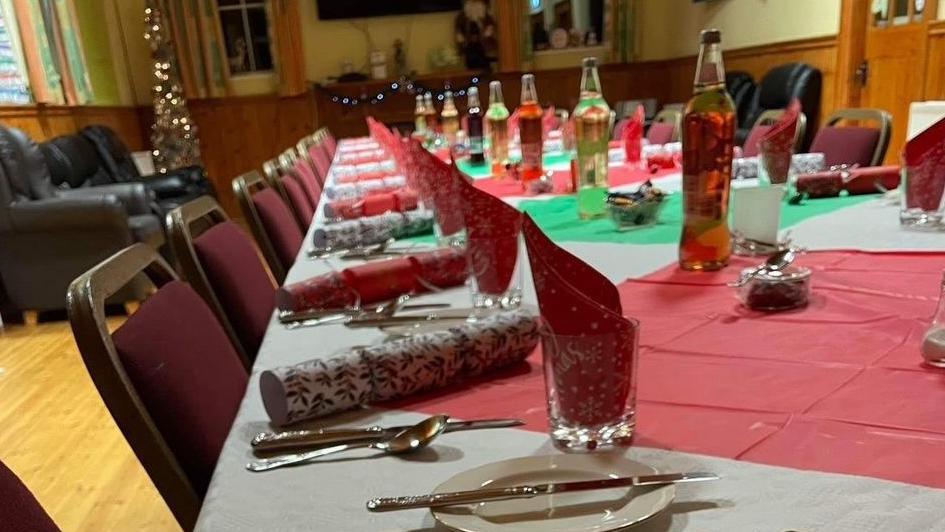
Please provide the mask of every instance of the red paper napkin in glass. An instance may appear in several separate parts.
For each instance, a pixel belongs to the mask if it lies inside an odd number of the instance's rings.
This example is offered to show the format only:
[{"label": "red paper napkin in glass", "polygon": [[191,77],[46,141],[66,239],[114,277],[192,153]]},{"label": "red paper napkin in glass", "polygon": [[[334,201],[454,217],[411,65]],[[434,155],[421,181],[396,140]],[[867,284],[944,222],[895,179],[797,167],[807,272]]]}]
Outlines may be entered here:
[{"label": "red paper napkin in glass", "polygon": [[770,182],[775,184],[786,183],[788,179],[797,131],[799,117],[801,110],[799,99],[794,99],[786,109],[779,121],[763,136],[759,143],[761,160]]},{"label": "red paper napkin in glass", "polygon": [[644,131],[645,119],[645,108],[638,104],[633,116],[626,125],[623,133],[625,154],[627,163],[634,164],[640,162],[642,151],[642,140]]},{"label": "red paper napkin in glass", "polygon": [[937,211],[942,203],[942,197],[945,192],[945,118],[937,122],[907,142],[904,151],[904,162],[908,169],[906,192],[906,208],[919,208],[925,211]]},{"label": "red paper napkin in glass", "polygon": [[497,295],[505,293],[510,287],[518,260],[519,250],[519,236],[521,232],[522,215],[518,210],[488,193],[478,189],[464,177],[457,177],[457,183],[462,201],[462,206],[467,234],[467,252],[471,273],[476,281],[476,287],[481,293]]},{"label": "red paper napkin in glass", "polygon": [[[634,393],[639,324],[579,291],[570,281],[572,276],[558,269],[559,262],[554,262],[565,253],[563,249],[553,255],[543,255],[541,251],[547,244],[536,246],[534,227],[526,232],[526,240],[543,326],[543,347],[546,363],[550,363],[549,386],[554,386],[555,398],[552,415],[574,426],[596,425],[611,422],[623,415],[629,399]],[[615,292],[612,283],[604,279]],[[593,269],[585,264],[583,270]]]},{"label": "red paper napkin in glass", "polygon": [[435,220],[443,235],[453,235],[463,229],[463,218],[462,207],[457,188],[457,177],[462,176],[454,165],[443,161],[431,154],[420,146],[419,142],[413,141],[412,155],[415,159],[418,185],[421,198],[433,208]]},{"label": "red paper napkin in glass", "polygon": [[572,284],[576,291],[593,300],[610,311],[618,315],[622,314],[622,308],[618,291],[612,282],[595,269],[555,243],[547,237],[528,214],[523,215],[522,229],[529,254],[541,257],[554,267],[555,271]]}]

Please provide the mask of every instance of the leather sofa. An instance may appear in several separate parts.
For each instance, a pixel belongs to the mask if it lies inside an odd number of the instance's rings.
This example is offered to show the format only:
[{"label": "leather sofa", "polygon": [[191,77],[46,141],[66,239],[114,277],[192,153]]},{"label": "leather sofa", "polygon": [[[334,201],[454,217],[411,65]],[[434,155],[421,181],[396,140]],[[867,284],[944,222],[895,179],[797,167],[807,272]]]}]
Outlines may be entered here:
[{"label": "leather sofa", "polygon": [[[55,187],[45,157],[36,143],[20,130],[0,126],[0,277],[7,300],[7,310],[36,311],[64,309],[67,286],[74,278],[111,255],[135,242],[142,242],[158,250],[165,242],[162,221],[152,211],[153,196],[142,183],[109,184],[72,190]],[[148,284],[134,283],[119,294],[119,301],[143,300]],[[101,177],[93,174],[90,179],[97,180]]]},{"label": "leather sofa", "polygon": [[790,63],[775,68],[768,72],[761,81],[758,86],[744,124],[740,124],[736,137],[737,143],[742,146],[752,127],[763,112],[769,110],[786,108],[794,98],[798,98],[808,119],[805,137],[801,143],[800,150],[806,151],[819,127],[818,120],[820,113],[822,90],[822,74],[820,70],[803,63]]},{"label": "leather sofa", "polygon": [[106,185],[141,182],[153,193],[157,213],[163,217],[169,211],[203,195],[213,195],[213,189],[200,166],[188,167],[164,174],[149,176],[140,175],[126,146],[112,130],[104,126],[89,126],[79,134],[60,136],[42,143],[40,147],[49,167],[53,184],[61,188],[76,189]]},{"label": "leather sofa", "polygon": [[755,80],[749,73],[741,71],[733,71],[726,73],[726,86],[729,93],[733,100],[736,109],[737,121],[738,128],[752,127],[747,121],[757,87]]}]

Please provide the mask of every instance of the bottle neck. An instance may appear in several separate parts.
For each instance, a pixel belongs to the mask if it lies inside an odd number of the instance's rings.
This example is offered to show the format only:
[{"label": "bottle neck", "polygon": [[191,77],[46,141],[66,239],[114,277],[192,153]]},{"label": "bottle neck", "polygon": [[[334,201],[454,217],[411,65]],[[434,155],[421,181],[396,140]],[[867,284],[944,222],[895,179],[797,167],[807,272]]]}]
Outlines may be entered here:
[{"label": "bottle neck", "polygon": [[502,91],[501,86],[497,85],[490,85],[490,106],[500,105],[504,107],[504,100]]},{"label": "bottle neck", "polygon": [[700,48],[698,63],[694,84],[697,91],[702,90],[724,88],[725,82],[725,73],[721,48],[719,44],[713,43],[714,44],[702,45]]},{"label": "bottle neck", "polygon": [[521,95],[521,104],[532,103],[537,103],[538,99],[537,96],[537,91],[533,81],[523,83]]},{"label": "bottle neck", "polygon": [[597,67],[584,67],[583,70],[581,84],[581,98],[598,98],[602,96],[602,92]]},{"label": "bottle neck", "polygon": [[480,109],[480,101],[478,93],[470,93],[468,97],[467,105],[470,110],[475,109]]}]

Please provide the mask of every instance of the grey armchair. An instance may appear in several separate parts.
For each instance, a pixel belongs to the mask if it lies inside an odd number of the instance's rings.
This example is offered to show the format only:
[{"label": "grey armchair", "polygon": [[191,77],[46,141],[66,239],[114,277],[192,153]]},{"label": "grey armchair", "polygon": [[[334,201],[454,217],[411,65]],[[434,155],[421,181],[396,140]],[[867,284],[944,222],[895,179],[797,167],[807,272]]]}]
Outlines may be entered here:
[{"label": "grey armchair", "polygon": [[[66,191],[57,189],[52,183],[46,162],[36,143],[20,130],[0,126],[0,278],[3,282],[8,306],[21,311],[41,311],[65,308],[66,289],[74,278],[116,252],[136,242],[143,242],[156,250],[164,244],[163,227],[157,216],[151,214],[151,197],[142,183],[101,186]],[[132,285],[114,300],[120,302],[144,299],[146,284]]]}]

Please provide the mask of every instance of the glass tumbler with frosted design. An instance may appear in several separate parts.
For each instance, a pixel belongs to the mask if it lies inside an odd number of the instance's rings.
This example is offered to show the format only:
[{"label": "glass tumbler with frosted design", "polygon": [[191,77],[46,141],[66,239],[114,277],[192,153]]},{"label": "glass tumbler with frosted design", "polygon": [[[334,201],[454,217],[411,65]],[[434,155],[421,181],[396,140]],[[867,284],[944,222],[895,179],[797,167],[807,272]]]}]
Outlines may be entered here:
[{"label": "glass tumbler with frosted design", "polygon": [[569,452],[584,452],[630,445],[635,429],[635,410],[639,323],[627,318],[626,323],[614,332],[582,335],[557,335],[544,322],[541,336],[551,437],[556,447]]}]

